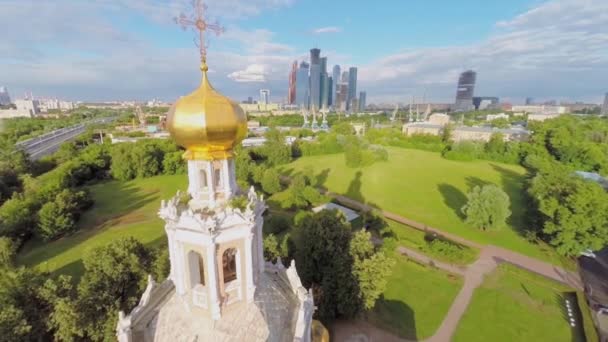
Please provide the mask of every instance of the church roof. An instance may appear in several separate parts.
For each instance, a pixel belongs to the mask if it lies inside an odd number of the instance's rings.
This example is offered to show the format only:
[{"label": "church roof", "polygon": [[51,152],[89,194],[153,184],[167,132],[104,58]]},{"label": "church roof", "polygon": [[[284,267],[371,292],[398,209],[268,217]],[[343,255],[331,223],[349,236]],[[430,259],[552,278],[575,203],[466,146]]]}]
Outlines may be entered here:
[{"label": "church roof", "polygon": [[266,341],[270,342],[293,341],[299,306],[299,301],[288,283],[278,275],[267,271],[261,273],[259,282],[255,294],[253,303],[237,303],[241,306],[231,308],[229,315],[224,313],[219,320],[215,321],[209,317],[202,317],[194,316],[186,301],[173,291],[167,295],[167,299],[154,310],[157,314],[150,317],[148,321],[137,325],[144,330],[135,331],[133,336],[140,336],[142,340],[167,341],[175,342],[182,341]]}]

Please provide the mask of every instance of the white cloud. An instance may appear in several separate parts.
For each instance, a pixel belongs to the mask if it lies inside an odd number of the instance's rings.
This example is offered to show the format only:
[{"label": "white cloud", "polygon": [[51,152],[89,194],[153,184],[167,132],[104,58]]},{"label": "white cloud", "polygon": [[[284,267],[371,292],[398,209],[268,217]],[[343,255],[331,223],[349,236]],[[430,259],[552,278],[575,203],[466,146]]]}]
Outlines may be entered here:
[{"label": "white cloud", "polygon": [[253,64],[248,66],[243,70],[233,72],[228,75],[229,78],[237,82],[266,82],[266,73],[265,66],[260,64]]},{"label": "white cloud", "polygon": [[333,33],[337,33],[342,32],[342,28],[334,26],[330,26],[326,27],[323,27],[312,30],[313,33],[316,34]]}]

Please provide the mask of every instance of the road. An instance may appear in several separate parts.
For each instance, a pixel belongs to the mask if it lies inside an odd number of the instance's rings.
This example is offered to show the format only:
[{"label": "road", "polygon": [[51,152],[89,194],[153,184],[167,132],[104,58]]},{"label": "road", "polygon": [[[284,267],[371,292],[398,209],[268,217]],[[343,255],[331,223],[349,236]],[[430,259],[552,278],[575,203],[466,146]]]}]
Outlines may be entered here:
[{"label": "road", "polygon": [[85,132],[87,126],[93,124],[110,122],[116,118],[100,118],[76,125],[55,130],[44,134],[40,136],[17,143],[16,146],[26,152],[32,160],[37,160],[43,157],[51,154],[58,150],[61,144],[74,139]]}]

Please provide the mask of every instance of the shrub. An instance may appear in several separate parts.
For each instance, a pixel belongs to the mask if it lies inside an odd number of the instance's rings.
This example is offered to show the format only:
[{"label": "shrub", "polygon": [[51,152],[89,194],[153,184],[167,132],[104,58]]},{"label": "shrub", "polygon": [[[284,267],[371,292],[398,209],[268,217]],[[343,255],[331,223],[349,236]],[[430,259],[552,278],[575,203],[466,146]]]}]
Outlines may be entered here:
[{"label": "shrub", "polygon": [[497,229],[505,225],[507,219],[511,213],[509,209],[510,203],[508,195],[495,185],[491,184],[481,187],[477,186],[467,195],[468,199],[467,205],[463,206],[462,211],[466,217],[466,222],[471,225],[482,230]]},{"label": "shrub", "polygon": [[162,165],[163,165],[163,172],[166,174],[184,174],[186,171],[186,164],[182,157],[182,151],[176,151],[165,154]]},{"label": "shrub", "polygon": [[280,176],[276,170],[271,168],[264,170],[262,178],[260,183],[261,183],[262,190],[268,194],[273,194],[277,192],[281,191]]},{"label": "shrub", "polygon": [[453,144],[444,150],[443,155],[444,158],[452,160],[467,161],[472,161],[478,158],[482,155],[483,149],[482,144],[478,142],[468,141],[464,141]]}]

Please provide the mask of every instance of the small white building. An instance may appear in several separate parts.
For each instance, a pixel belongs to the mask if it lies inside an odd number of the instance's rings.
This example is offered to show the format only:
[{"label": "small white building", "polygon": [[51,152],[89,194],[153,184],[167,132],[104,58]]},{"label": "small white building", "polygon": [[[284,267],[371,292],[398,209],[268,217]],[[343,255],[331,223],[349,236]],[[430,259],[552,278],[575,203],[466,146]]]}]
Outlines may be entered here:
[{"label": "small white building", "polygon": [[510,116],[504,113],[500,113],[498,114],[488,114],[486,117],[486,121],[492,121],[498,119],[504,119],[509,120]]},{"label": "small white building", "polygon": [[512,107],[512,112],[524,112],[530,114],[546,114],[544,115],[552,114],[559,115],[567,113],[568,108],[564,106],[542,105],[516,105]]}]

